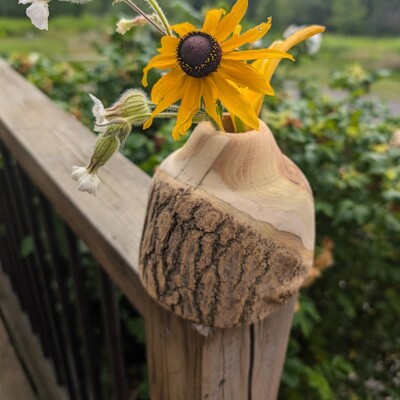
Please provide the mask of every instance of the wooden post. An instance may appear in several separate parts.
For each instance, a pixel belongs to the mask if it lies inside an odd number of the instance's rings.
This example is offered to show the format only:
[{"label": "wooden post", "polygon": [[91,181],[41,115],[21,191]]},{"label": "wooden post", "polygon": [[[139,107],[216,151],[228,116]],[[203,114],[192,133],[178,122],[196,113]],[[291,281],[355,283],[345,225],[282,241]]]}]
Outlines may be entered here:
[{"label": "wooden post", "polygon": [[178,317],[162,308],[155,301],[150,300],[149,312],[146,320],[148,367],[152,400],[276,400],[281,376],[292,319],[295,297],[292,297],[284,306],[256,324],[228,329],[215,329],[197,325]]},{"label": "wooden post", "polygon": [[146,320],[149,364],[152,400],[276,400],[297,292],[311,268],[314,242],[314,214],[312,194],[307,181],[299,169],[281,152],[268,128],[261,122],[260,130],[241,134],[229,134],[218,132],[207,122],[198,126],[182,149],[174,153],[163,162],[154,177],[140,249],[140,269],[144,287],[155,301],[150,301]]}]

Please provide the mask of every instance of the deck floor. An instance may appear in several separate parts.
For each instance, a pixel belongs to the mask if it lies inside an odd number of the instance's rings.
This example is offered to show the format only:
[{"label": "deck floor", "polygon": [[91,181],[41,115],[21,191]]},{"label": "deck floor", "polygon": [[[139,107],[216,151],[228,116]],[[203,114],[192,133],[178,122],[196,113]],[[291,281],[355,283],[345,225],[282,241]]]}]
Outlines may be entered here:
[{"label": "deck floor", "polygon": [[35,395],[30,383],[24,371],[13,347],[3,322],[0,317],[0,400],[34,400],[38,399]]}]

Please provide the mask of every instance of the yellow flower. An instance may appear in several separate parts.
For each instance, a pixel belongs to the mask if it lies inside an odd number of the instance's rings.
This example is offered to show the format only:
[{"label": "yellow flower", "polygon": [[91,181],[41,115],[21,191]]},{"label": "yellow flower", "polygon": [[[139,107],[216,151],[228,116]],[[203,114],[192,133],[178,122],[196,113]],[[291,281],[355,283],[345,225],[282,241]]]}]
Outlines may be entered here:
[{"label": "yellow flower", "polygon": [[[276,41],[271,44],[270,49],[278,50],[283,52],[287,52],[293,47],[303,41],[317,34],[325,31],[325,27],[316,25],[311,25],[296,32],[283,41]],[[259,59],[253,62],[252,66],[269,82],[281,60],[277,59],[270,60],[266,59]],[[264,94],[255,93],[249,88],[241,91],[251,104],[253,109],[257,115],[260,113],[262,103],[264,98]]]},{"label": "yellow flower", "polygon": [[152,89],[152,102],[157,105],[150,119],[145,123],[144,128],[150,126],[154,117],[174,103],[181,101],[176,123],[172,135],[176,139],[190,128],[193,117],[202,105],[209,116],[223,129],[221,118],[216,109],[217,100],[220,100],[227,110],[253,129],[258,129],[259,123],[257,115],[246,98],[241,92],[240,88],[248,88],[254,92],[264,95],[274,95],[268,80],[245,61],[259,59],[278,59],[285,58],[294,59],[291,55],[275,49],[266,49],[238,51],[239,46],[257,41],[267,33],[271,26],[271,19],[241,34],[238,26],[247,9],[248,0],[237,0],[230,13],[226,14],[224,10],[212,10],[208,12],[201,30],[196,29],[191,23],[183,23],[170,27],[180,37],[164,36],[161,41],[162,47],[158,50],[160,54],[152,58],[144,70],[143,85],[147,87],[147,72],[153,68],[166,69],[171,70],[159,80]]}]

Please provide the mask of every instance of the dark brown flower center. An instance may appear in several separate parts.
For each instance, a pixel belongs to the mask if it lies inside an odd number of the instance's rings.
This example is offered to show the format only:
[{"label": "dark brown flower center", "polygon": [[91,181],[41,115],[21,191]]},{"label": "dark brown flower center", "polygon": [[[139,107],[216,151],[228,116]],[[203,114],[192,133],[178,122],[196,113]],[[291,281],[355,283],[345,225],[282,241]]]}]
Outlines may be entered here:
[{"label": "dark brown flower center", "polygon": [[222,52],[220,45],[211,35],[203,32],[195,31],[188,34],[181,39],[177,49],[177,56],[179,64],[184,72],[191,77],[199,78],[204,77],[215,71],[221,62]]}]

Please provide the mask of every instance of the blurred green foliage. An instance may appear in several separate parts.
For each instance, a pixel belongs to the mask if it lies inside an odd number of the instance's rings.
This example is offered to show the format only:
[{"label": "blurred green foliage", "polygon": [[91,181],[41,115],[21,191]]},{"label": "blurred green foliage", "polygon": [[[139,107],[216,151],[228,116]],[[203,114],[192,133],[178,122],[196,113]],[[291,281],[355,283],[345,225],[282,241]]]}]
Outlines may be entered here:
[{"label": "blurred green foliage", "polygon": [[[302,291],[294,321],[280,395],[285,400],[356,399],[395,399],[400,397],[400,270],[398,266],[400,255],[400,147],[391,145],[392,133],[400,127],[400,119],[390,118],[386,108],[376,100],[364,97],[366,87],[380,76],[350,69],[333,76],[332,84],[344,90],[344,97],[336,101],[308,82],[298,81],[299,98],[289,97],[280,89],[279,75],[274,84],[278,95],[267,100],[261,116],[272,129],[281,148],[302,170],[309,180],[315,196],[317,228],[317,258],[325,254],[328,260],[319,264],[321,277]],[[53,63],[40,57],[13,57],[9,60],[15,68],[83,122],[91,127],[91,103],[86,93],[91,92],[108,105],[125,89],[139,85],[143,66],[154,52],[150,32],[146,29],[137,29],[124,36],[114,35],[99,50],[106,60],[92,67]],[[136,130],[128,139],[123,152],[150,175],[159,162],[184,142],[174,142],[170,136],[172,121],[165,123],[156,122],[149,131]],[[124,338],[129,343],[132,336],[136,347],[141,347],[144,339],[143,323],[124,308],[122,312]],[[132,355],[130,369],[141,381],[139,398],[146,399],[148,394],[143,368]],[[150,84],[158,77],[154,71],[150,77]]]},{"label": "blurred green foliage", "polygon": [[[399,263],[400,255],[400,147],[391,146],[392,135],[400,126],[400,119],[390,118],[384,106],[377,101],[362,97],[367,91],[366,84],[378,78],[380,74],[368,74],[359,67],[352,67],[335,76],[332,82],[333,86],[343,88],[346,97],[334,101],[308,82],[299,82],[300,94],[298,99],[276,99],[262,115],[275,134],[280,147],[302,170],[308,178],[315,195],[317,238],[317,251],[331,253],[334,261],[333,267],[326,270],[315,284],[303,290],[299,302],[299,310],[295,316],[281,393],[281,399],[395,399],[400,397],[400,297],[399,293],[400,275]],[[327,237],[331,245],[326,249]]]},{"label": "blurred green foliage", "polygon": [[[247,16],[253,21],[259,21],[259,17],[265,18],[269,16],[274,16],[274,25],[282,32],[289,24],[313,24],[317,23],[325,25],[332,31],[345,34],[380,35],[396,35],[400,33],[400,4],[398,0],[265,0],[261,1],[250,1]],[[112,0],[94,0],[87,4],[83,5],[72,4],[65,1],[52,0],[50,7],[51,16],[68,14],[78,16],[86,13],[92,15],[100,15],[106,13],[116,15],[124,12],[125,6],[119,5],[112,8]],[[161,5],[170,17],[176,13],[178,8],[182,9],[193,8],[199,10],[214,7],[229,8],[235,0],[188,0],[184,2],[177,0],[168,1],[160,0]],[[0,3],[0,14],[8,17],[15,16],[20,17],[24,16],[26,6],[19,5],[16,0],[9,0]],[[138,0],[138,4],[143,5],[142,1]]]}]

